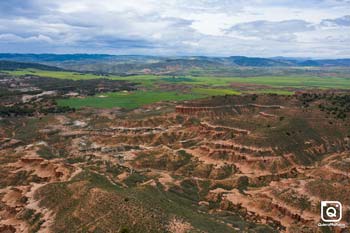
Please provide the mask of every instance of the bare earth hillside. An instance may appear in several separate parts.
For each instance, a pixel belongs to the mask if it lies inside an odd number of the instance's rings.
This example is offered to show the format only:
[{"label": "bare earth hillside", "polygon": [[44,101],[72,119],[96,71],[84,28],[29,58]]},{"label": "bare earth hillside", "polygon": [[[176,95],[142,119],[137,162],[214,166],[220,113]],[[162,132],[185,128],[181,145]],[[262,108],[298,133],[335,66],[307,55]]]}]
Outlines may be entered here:
[{"label": "bare earth hillside", "polygon": [[[319,232],[317,225],[320,221],[320,200],[338,200],[343,203],[343,223],[350,222],[350,200],[348,191],[350,187],[350,120],[344,116],[349,110],[349,94],[343,93],[309,92],[289,96],[267,95],[224,96],[180,103],[160,103],[129,111],[117,109],[103,110],[84,109],[80,111],[31,117],[5,118],[1,120],[0,175],[0,232],[254,232]],[[334,228],[330,232],[342,230]]]}]

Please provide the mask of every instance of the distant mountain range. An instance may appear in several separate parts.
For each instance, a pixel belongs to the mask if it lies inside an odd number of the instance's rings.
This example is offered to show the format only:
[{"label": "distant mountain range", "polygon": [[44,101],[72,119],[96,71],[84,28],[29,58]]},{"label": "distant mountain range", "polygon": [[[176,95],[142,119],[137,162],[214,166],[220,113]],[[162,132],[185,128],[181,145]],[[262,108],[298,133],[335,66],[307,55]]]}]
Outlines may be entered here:
[{"label": "distant mountain range", "polygon": [[350,59],[313,59],[291,58],[278,57],[272,58],[250,57],[241,56],[221,57],[192,56],[190,57],[166,57],[154,56],[132,55],[117,55],[95,54],[14,54],[4,53],[0,55],[0,60],[4,60],[22,62],[42,63],[45,64],[62,66],[72,64],[77,64],[82,63],[86,64],[101,63],[99,62],[118,64],[153,64],[153,66],[157,63],[161,66],[165,65],[196,66],[200,67],[205,66],[237,66],[260,67],[285,67],[312,66],[317,67],[340,66],[350,66]]},{"label": "distant mountain range", "polygon": [[281,57],[269,58],[247,57],[242,56],[220,57],[208,57],[204,56],[186,57],[170,57],[131,55],[76,54],[0,54],[0,70],[11,70],[31,68],[36,69],[56,71],[63,70],[77,72],[85,72],[97,74],[132,75],[145,75],[149,74],[158,75],[187,76],[185,75],[198,76],[227,77],[230,76],[242,77],[265,76],[304,75],[321,76],[348,77],[350,72],[350,59],[333,59],[316,60],[297,58],[287,58]]},{"label": "distant mountain range", "polygon": [[30,68],[33,69],[37,69],[53,71],[62,71],[63,69],[54,66],[50,66],[36,63],[20,62],[8,61],[4,61],[0,60],[0,70],[9,70],[26,69]]}]

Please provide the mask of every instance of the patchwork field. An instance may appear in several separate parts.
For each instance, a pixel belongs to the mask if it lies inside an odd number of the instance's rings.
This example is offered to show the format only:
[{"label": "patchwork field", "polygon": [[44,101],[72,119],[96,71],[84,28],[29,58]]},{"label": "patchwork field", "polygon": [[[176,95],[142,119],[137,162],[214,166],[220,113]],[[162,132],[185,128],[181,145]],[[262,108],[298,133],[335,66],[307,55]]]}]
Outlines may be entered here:
[{"label": "patchwork field", "polygon": [[130,109],[160,101],[176,101],[189,100],[211,96],[250,93],[272,93],[286,95],[290,95],[299,90],[306,89],[350,89],[350,77],[340,77],[296,76],[273,76],[269,77],[265,76],[257,77],[234,77],[176,76],[154,75],[136,75],[128,76],[106,75],[100,75],[89,73],[85,73],[58,71],[48,71],[33,69],[23,69],[25,70],[6,71],[4,72],[12,75],[19,76],[33,75],[41,77],[47,77],[80,81],[86,80],[105,79],[133,82],[137,84],[139,91],[127,93],[122,92],[118,93],[110,93],[98,94],[92,96],[57,100],[60,106],[67,106],[77,108],[86,107],[109,108],[118,107]]},{"label": "patchwork field", "polygon": [[101,78],[132,81],[146,83],[150,82],[154,84],[153,82],[180,83],[191,85],[202,85],[219,86],[237,82],[238,83],[254,84],[265,85],[275,87],[314,88],[333,88],[350,89],[350,82],[349,84],[350,77],[332,77],[306,76],[302,75],[298,76],[270,76],[248,77],[226,77],[204,76],[175,77],[162,75],[139,75],[123,76],[125,77],[114,75],[99,75],[88,73],[69,72],[59,71],[51,71],[31,69],[23,69],[25,70],[7,71],[3,71],[13,75],[35,75],[45,77],[60,78],[64,79],[81,80]]}]

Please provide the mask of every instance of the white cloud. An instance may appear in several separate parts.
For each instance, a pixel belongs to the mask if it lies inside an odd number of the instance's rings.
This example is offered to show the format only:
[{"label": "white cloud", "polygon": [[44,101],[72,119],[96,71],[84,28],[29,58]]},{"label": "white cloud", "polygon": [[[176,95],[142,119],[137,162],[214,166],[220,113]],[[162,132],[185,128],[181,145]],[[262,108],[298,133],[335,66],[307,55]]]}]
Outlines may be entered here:
[{"label": "white cloud", "polygon": [[27,37],[22,37],[12,34],[0,34],[0,41],[3,42],[11,43],[22,42],[48,42],[48,43],[52,42],[52,39],[50,37],[42,35]]},{"label": "white cloud", "polygon": [[[349,21],[350,3],[346,0],[286,0],[282,1],[272,0],[195,0],[191,1],[183,0],[170,0],[166,1],[152,0],[59,0],[29,0],[25,1],[15,0],[0,2],[0,51],[27,52],[72,52],[140,54],[183,55],[238,55],[261,56],[312,56],[316,57],[325,56],[350,56],[349,50],[344,44],[350,44],[349,31],[341,28],[348,27]],[[11,46],[5,46],[11,40]]]}]

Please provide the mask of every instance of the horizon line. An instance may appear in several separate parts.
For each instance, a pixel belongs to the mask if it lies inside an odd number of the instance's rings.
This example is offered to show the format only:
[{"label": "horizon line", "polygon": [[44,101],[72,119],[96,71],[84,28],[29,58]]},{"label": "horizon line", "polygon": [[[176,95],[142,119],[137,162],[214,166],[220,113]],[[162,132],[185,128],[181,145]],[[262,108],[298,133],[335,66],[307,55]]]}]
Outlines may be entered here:
[{"label": "horizon line", "polygon": [[90,55],[111,56],[133,56],[138,57],[136,56],[160,57],[164,58],[171,57],[200,57],[217,58],[221,58],[240,57],[253,58],[274,59],[282,58],[287,59],[297,59],[316,60],[333,60],[346,59],[350,59],[350,57],[329,58],[313,57],[304,56],[296,57],[283,56],[279,55],[266,57],[264,56],[258,56],[236,55],[225,56],[205,55],[165,55],[133,54],[119,54],[97,53],[45,53],[33,53],[3,52],[5,53],[0,52],[0,55],[6,55],[4,54],[13,55],[54,55],[58,56],[62,55]]}]

